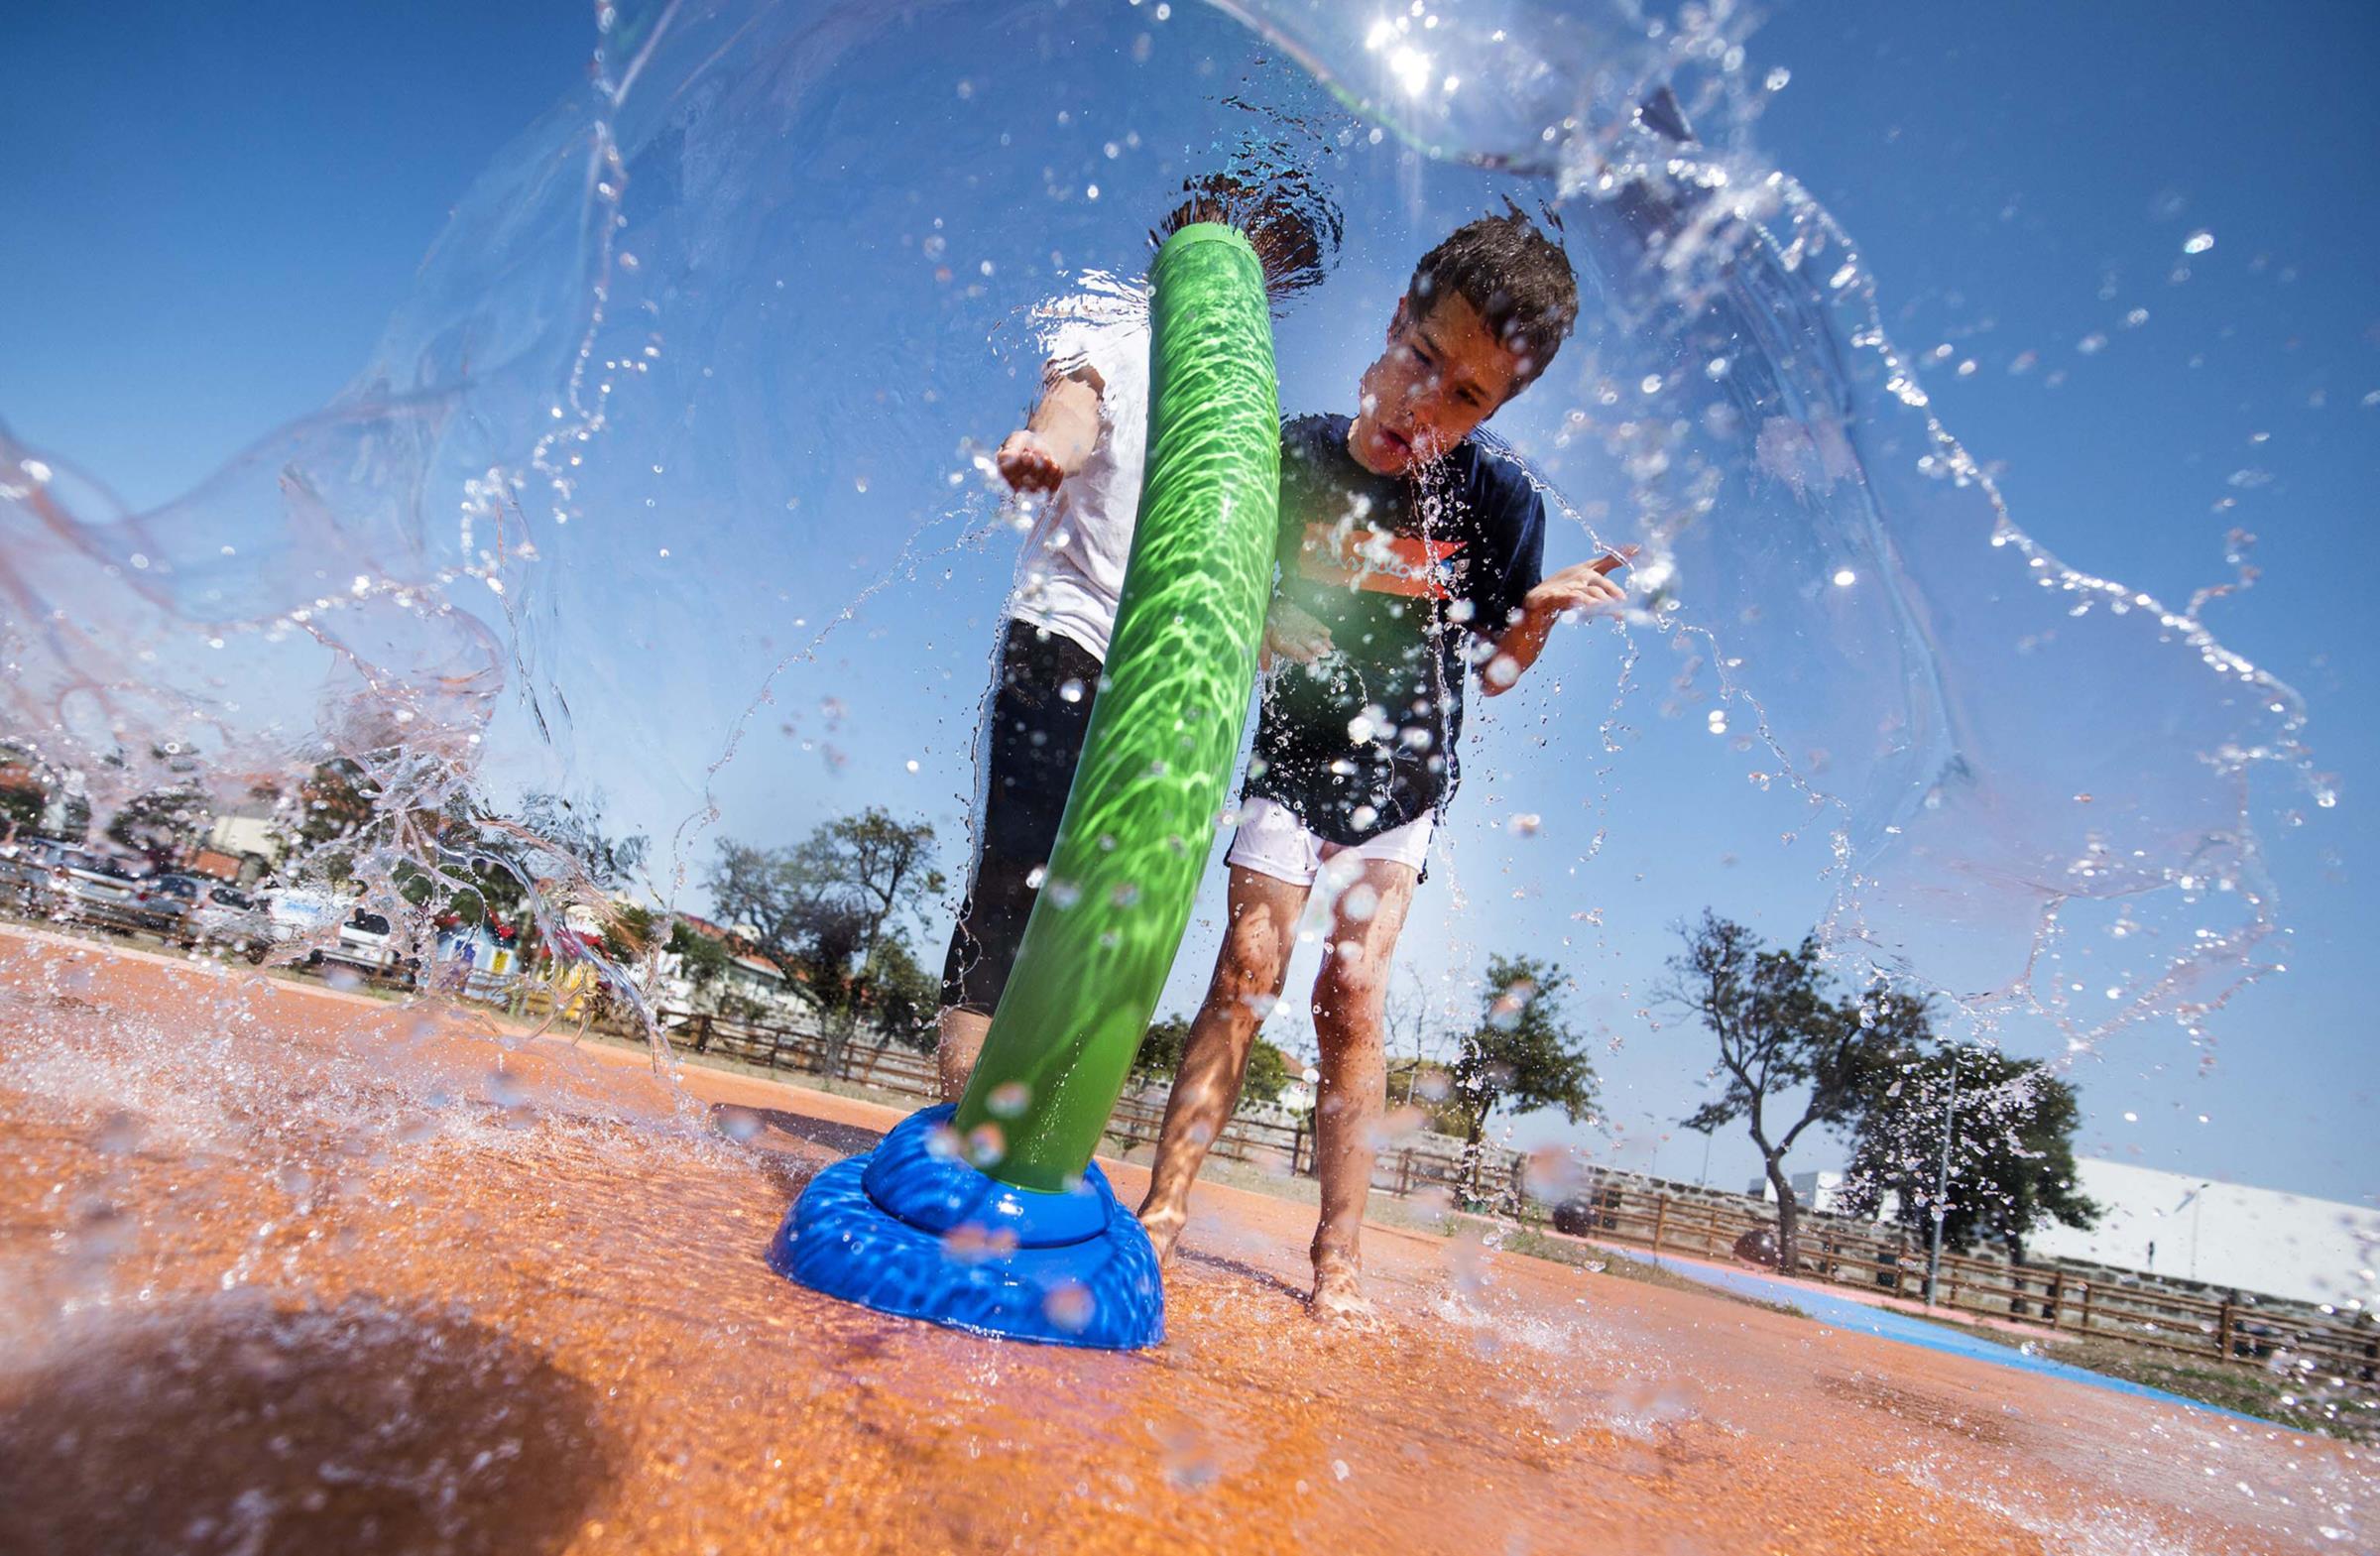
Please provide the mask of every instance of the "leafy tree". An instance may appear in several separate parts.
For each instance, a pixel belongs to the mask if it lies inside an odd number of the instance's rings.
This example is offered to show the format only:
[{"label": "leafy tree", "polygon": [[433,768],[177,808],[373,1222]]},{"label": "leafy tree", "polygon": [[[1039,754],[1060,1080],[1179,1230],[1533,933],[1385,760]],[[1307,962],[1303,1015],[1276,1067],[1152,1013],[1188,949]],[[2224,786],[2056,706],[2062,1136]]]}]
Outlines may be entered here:
[{"label": "leafy tree", "polygon": [[1431,1132],[1460,1138],[1469,1135],[1470,1115],[1462,1100],[1457,1097],[1453,1071],[1447,1065],[1434,1060],[1410,1057],[1390,1061],[1387,1067],[1387,1096],[1392,1106],[1418,1108],[1424,1116],[1424,1127]]},{"label": "leafy tree", "polygon": [[[1188,1044],[1191,1022],[1177,1016],[1151,1021],[1135,1054],[1131,1072],[1134,1084],[1141,1085],[1177,1074]],[[1265,1104],[1276,1102],[1302,1067],[1294,1066],[1287,1052],[1260,1036],[1254,1038],[1243,1078],[1242,1101]]]},{"label": "leafy tree", "polygon": [[1661,992],[1665,1003],[1694,1013],[1717,1039],[1720,1095],[1684,1122],[1706,1135],[1736,1121],[1745,1122],[1779,1205],[1779,1268],[1797,1269],[1799,1203],[1782,1165],[1789,1150],[1812,1126],[1842,1127],[1857,1119],[1874,1077],[1904,1055],[1930,1030],[1923,1001],[1877,997],[1836,1000],[1814,936],[1789,949],[1768,949],[1746,928],[1707,911],[1697,925],[1680,926],[1686,949],[1669,963],[1673,978]]},{"label": "leafy tree", "polygon": [[1302,1066],[1293,1069],[1290,1056],[1275,1044],[1259,1036],[1253,1040],[1243,1084],[1243,1099],[1260,1104],[1276,1103],[1295,1075],[1302,1074]]},{"label": "leafy tree", "polygon": [[566,854],[593,885],[609,890],[622,886],[643,866],[651,844],[644,834],[617,836],[605,830],[600,793],[590,800],[575,802],[552,792],[532,792],[524,798],[518,820],[545,849]]},{"label": "leafy tree", "polygon": [[722,916],[749,927],[763,951],[800,977],[824,1015],[825,1065],[828,1076],[838,1076],[864,1012],[880,1005],[880,1018],[891,1018],[899,1003],[915,997],[917,984],[903,979],[893,947],[918,966],[906,939],[909,924],[944,889],[944,877],[934,865],[934,834],[930,823],[904,824],[878,806],[822,824],[797,846],[770,849],[724,841],[707,883]]},{"label": "leafy tree", "polygon": [[1463,1114],[1469,1178],[1476,1196],[1482,1141],[1488,1117],[1506,1103],[1520,1112],[1559,1106],[1572,1123],[1580,1122],[1595,1106],[1597,1081],[1582,1040],[1560,1020],[1560,991],[1566,980],[1559,966],[1536,958],[1496,956],[1489,959],[1487,980],[1488,993],[1480,1024],[1465,1036],[1451,1069],[1453,1088],[1450,1100]]},{"label": "leafy tree", "polygon": [[31,831],[39,827],[55,779],[46,774],[37,754],[31,747],[0,737],[0,839],[12,839],[20,831]]},{"label": "leafy tree", "polygon": [[893,933],[881,938],[854,982],[854,1002],[878,1029],[914,1051],[931,1051],[935,1046],[942,988],[939,972],[929,972],[912,952],[904,935]]},{"label": "leafy tree", "polygon": [[654,938],[654,918],[651,910],[638,902],[617,903],[605,919],[602,936],[607,956],[617,964],[625,966],[642,956]]},{"label": "leafy tree", "polygon": [[107,836],[123,848],[146,856],[162,867],[180,854],[185,845],[194,838],[206,813],[203,795],[191,789],[159,789],[138,794],[119,808],[106,827]]},{"label": "leafy tree", "polygon": [[318,845],[351,835],[372,822],[379,793],[359,764],[342,756],[317,766],[300,786],[298,798],[299,816],[296,830],[300,840],[309,845]]},{"label": "leafy tree", "polygon": [[1187,1046],[1192,1022],[1180,1017],[1168,1017],[1151,1021],[1136,1051],[1131,1070],[1134,1085],[1144,1085],[1155,1079],[1169,1077],[1177,1074]]},{"label": "leafy tree", "polygon": [[0,783],[0,830],[12,835],[19,830],[29,831],[37,827],[46,808],[45,793],[37,786],[28,786],[12,783]]},{"label": "leafy tree", "polygon": [[725,944],[692,928],[681,920],[673,922],[665,950],[677,956],[682,974],[697,991],[705,990],[717,982],[726,971],[731,953]]},{"label": "leafy tree", "polygon": [[[1872,1076],[1858,1112],[1852,1158],[1845,1182],[1845,1202],[1855,1213],[1868,1213],[1889,1193],[1898,1195],[1898,1220],[1919,1235],[1930,1235],[1946,1136],[1951,1143],[1948,1191],[1942,1198],[1944,1243],[1962,1252],[1981,1241],[1999,1242],[2022,1263],[2024,1239],[2036,1228],[2054,1221],[2084,1230],[2095,1223],[2100,1207],[2079,1191],[2072,1137],[2080,1122],[2079,1100],[2072,1085],[2049,1074],[2040,1060],[2015,1058],[1980,1044],[1946,1044],[1921,1055],[1913,1053]],[[1951,1099],[1955,1069],[1957,1090],[1955,1115]]]}]

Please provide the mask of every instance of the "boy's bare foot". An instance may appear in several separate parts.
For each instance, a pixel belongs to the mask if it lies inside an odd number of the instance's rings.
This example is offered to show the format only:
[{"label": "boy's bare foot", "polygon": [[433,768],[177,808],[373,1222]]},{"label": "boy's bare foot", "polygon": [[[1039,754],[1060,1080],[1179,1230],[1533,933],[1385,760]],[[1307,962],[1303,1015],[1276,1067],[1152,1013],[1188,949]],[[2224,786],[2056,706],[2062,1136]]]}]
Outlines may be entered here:
[{"label": "boy's bare foot", "polygon": [[1167,1265],[1186,1222],[1186,1216],[1182,1211],[1150,1207],[1144,1204],[1137,1217],[1149,1239],[1161,1268]]},{"label": "boy's bare foot", "polygon": [[1360,1267],[1350,1261],[1334,1258],[1317,1261],[1314,1286],[1309,1305],[1316,1320],[1367,1325],[1377,1318],[1377,1310],[1364,1292]]}]

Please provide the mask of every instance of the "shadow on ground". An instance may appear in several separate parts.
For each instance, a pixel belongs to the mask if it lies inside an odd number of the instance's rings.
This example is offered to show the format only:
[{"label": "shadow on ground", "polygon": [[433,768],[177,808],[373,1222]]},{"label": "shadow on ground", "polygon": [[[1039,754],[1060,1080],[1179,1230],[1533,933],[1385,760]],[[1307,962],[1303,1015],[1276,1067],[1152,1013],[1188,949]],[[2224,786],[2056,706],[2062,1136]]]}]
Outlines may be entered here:
[{"label": "shadow on ground", "polygon": [[327,1309],[283,1310],[252,1296],[170,1304],[135,1316],[107,1315],[72,1329],[33,1369],[0,1376],[0,1548],[15,1552],[106,1556],[130,1552],[413,1553],[503,1556],[560,1551],[590,1512],[612,1474],[597,1394],[536,1352],[450,1313],[405,1313],[364,1297]]}]

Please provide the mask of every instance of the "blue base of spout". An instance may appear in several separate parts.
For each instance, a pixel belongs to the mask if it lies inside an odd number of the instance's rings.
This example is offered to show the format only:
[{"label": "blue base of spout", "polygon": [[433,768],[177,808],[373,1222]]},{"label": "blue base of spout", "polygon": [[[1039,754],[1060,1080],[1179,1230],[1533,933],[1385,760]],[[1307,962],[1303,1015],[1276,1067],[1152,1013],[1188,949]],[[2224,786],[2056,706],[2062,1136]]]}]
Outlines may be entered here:
[{"label": "blue base of spout", "polygon": [[1096,1163],[1087,1164],[1080,1185],[1066,1193],[1038,1193],[998,1182],[961,1158],[948,1104],[920,1110],[894,1128],[874,1151],[822,1170],[797,1200],[768,1248],[768,1262],[778,1272],[821,1292],[882,1311],[984,1335],[1084,1348],[1127,1350],[1157,1345],[1164,1337],[1162,1284],[1154,1252],[1138,1221],[1122,1207]]}]

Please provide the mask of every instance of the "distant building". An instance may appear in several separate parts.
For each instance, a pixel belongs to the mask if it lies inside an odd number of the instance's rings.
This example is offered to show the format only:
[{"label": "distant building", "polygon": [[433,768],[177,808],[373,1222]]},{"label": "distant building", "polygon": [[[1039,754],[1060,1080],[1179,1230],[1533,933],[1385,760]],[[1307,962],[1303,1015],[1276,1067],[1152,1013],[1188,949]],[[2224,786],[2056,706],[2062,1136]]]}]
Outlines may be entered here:
[{"label": "distant building", "polygon": [[799,1026],[809,1024],[814,1005],[796,976],[751,945],[743,932],[688,914],[677,915],[690,932],[721,944],[729,954],[719,976],[706,987],[699,987],[690,979],[680,956],[664,949],[654,957],[654,979],[651,992],[656,1004],[668,1009],[749,1015],[763,1020]]},{"label": "distant building", "polygon": [[242,884],[253,884],[277,868],[287,852],[288,839],[276,823],[277,808],[273,800],[250,800],[214,816],[204,836],[204,849],[237,861],[236,876]]},{"label": "distant building", "polygon": [[[1819,1170],[1787,1174],[1801,1209],[1822,1212],[1837,1212],[1839,1202],[1842,1198],[1844,1174],[1834,1170]],[[1774,1204],[1778,1200],[1773,1186],[1763,1175],[1747,1186],[1746,1193]]]},{"label": "distant building", "polygon": [[2086,1159],[2078,1163],[2079,1188],[2103,1208],[2097,1225],[2087,1232],[2055,1225],[2038,1230],[2025,1243],[2029,1257],[2071,1258],[2307,1302],[2372,1305],[2380,1295],[2373,1273],[2380,1260],[2380,1212],[2369,1206],[2318,1199],[2120,1162]]}]

